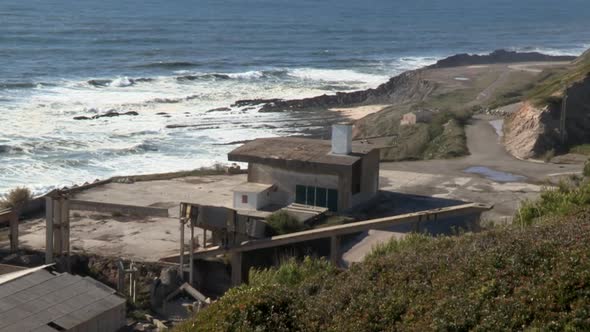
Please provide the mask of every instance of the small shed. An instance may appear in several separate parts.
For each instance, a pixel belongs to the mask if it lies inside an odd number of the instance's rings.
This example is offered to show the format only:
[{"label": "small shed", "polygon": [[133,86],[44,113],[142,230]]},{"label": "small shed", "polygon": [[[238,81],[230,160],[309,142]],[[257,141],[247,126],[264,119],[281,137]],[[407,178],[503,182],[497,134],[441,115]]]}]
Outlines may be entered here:
[{"label": "small shed", "polygon": [[418,123],[427,123],[431,121],[433,116],[435,112],[431,110],[417,110],[419,111],[415,111],[407,113],[403,115],[401,120],[400,121],[400,125],[414,125]]},{"label": "small shed", "polygon": [[36,268],[20,270],[0,275],[0,332],[9,332],[42,331],[47,332],[64,331],[115,332],[125,325],[126,321],[125,299],[115,294],[114,290],[91,278],[72,275],[68,273],[58,273],[47,270],[47,265]]},{"label": "small shed", "polygon": [[236,210],[258,210],[266,206],[270,203],[270,192],[273,188],[273,184],[266,184],[250,182],[246,182],[239,185],[232,190],[234,194],[234,200],[233,205]]}]

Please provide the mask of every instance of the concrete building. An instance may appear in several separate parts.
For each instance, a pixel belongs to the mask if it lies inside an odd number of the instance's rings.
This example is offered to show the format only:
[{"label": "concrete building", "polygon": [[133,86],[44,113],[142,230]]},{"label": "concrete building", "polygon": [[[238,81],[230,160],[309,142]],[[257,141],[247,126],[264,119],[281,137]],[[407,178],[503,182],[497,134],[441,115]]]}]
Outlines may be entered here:
[{"label": "concrete building", "polygon": [[332,131],[332,141],[289,137],[256,139],[237,148],[228,154],[228,160],[248,163],[248,182],[234,189],[234,209],[259,209],[267,205],[285,206],[294,203],[328,208],[333,211],[343,211],[365,202],[374,197],[379,187],[379,151],[371,144],[352,143],[352,127],[348,125],[334,125]]},{"label": "concrete building", "polygon": [[16,267],[11,269],[3,265],[0,272],[8,272],[0,275],[0,332],[12,331],[17,332],[33,331],[54,332],[59,331],[102,332],[115,332],[125,325],[126,321],[125,299],[115,294],[114,290],[88,277],[75,276],[67,273],[58,273],[47,270],[48,266],[26,269]]},{"label": "concrete building", "polygon": [[403,115],[401,120],[400,121],[400,125],[413,125],[419,123],[427,123],[431,121],[433,116],[434,112],[430,110],[417,110],[419,111],[410,112]]}]

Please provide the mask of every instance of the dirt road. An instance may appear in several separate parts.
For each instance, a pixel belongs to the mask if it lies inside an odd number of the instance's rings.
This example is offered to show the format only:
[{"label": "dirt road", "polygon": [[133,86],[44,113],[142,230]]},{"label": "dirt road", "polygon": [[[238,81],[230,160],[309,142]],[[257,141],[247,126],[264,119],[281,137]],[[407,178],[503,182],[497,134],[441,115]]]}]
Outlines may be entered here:
[{"label": "dirt road", "polygon": [[582,165],[540,163],[516,159],[506,152],[495,130],[490,123],[491,117],[476,116],[466,128],[467,142],[471,155],[455,159],[381,163],[381,177],[382,189],[410,193],[494,204],[495,208],[483,217],[495,222],[504,222],[510,220],[521,201],[525,199],[534,199],[549,179],[557,176],[581,172]]}]

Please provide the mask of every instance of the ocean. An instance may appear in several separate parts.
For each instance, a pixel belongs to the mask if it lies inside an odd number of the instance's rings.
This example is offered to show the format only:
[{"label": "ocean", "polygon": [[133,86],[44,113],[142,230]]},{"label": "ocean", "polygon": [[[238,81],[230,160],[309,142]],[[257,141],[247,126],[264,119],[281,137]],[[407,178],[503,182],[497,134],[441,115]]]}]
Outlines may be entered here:
[{"label": "ocean", "polygon": [[[590,3],[586,0],[367,0],[99,0],[0,0],[0,194],[22,184],[39,193],[60,186],[69,186],[112,176],[193,169],[226,161],[226,153],[235,147],[234,142],[260,137],[287,135],[297,131],[298,123],[289,113],[259,113],[257,108],[230,107],[236,100],[260,98],[299,98],[375,87],[401,72],[434,63],[437,59],[461,52],[486,53],[499,48],[555,54],[579,54],[590,45]],[[139,114],[86,120],[73,119],[103,114],[112,110]]]}]

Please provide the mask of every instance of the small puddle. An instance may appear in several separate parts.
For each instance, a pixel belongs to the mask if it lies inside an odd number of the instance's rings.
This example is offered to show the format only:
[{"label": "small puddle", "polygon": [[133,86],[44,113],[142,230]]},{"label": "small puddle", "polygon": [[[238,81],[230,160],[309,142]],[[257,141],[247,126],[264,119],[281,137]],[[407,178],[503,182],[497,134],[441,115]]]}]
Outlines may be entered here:
[{"label": "small puddle", "polygon": [[497,120],[493,120],[489,121],[490,125],[495,129],[497,135],[501,138],[503,135],[503,124],[504,120],[503,119],[499,119]]},{"label": "small puddle", "polygon": [[497,171],[487,167],[478,166],[470,167],[463,171],[467,173],[472,173],[481,175],[491,180],[498,182],[517,182],[525,180],[527,178],[524,176],[518,175],[506,172]]},{"label": "small puddle", "polygon": [[455,77],[454,79],[458,81],[468,81],[471,79],[464,77]]}]

